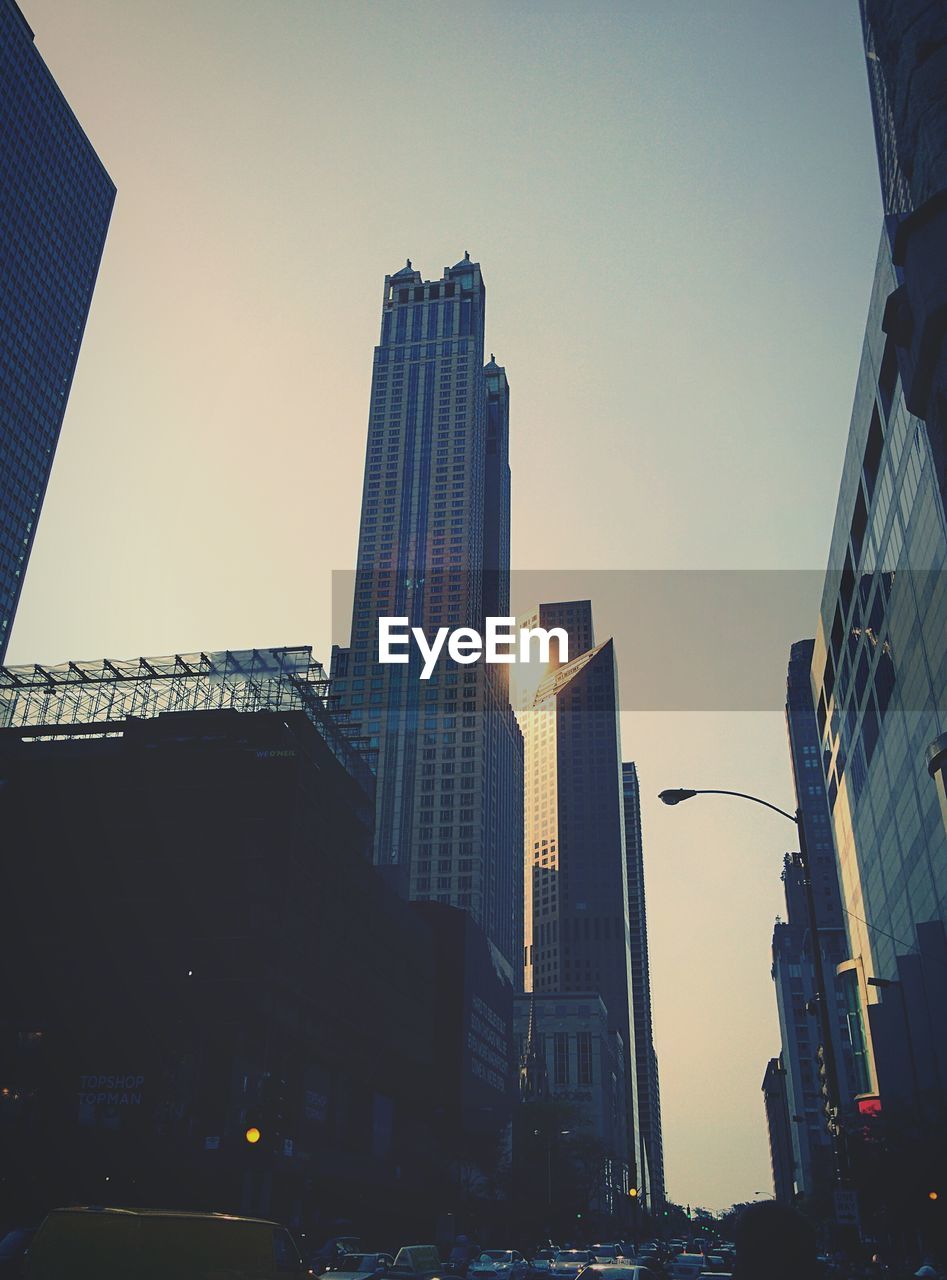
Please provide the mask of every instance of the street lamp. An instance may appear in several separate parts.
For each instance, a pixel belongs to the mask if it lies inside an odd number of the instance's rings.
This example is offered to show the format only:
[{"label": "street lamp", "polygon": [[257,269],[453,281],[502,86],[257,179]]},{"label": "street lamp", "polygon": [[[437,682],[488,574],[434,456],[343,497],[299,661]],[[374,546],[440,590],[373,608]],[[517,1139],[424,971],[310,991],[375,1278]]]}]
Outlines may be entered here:
[{"label": "street lamp", "polygon": [[811,946],[816,997],[822,1042],[822,1051],[827,1099],[828,1130],[831,1136],[837,1181],[841,1182],[848,1172],[840,1119],[840,1094],[830,1011],[828,1004],[818,929],[816,907],[802,815],[799,809],[793,814],[757,796],[731,790],[709,789],[669,789],[659,793],[659,799],[666,805],[673,806],[699,795],[725,795],[745,799],[774,811],[793,823],[798,830],[799,851],[790,855],[793,865],[800,873],[805,896]]}]

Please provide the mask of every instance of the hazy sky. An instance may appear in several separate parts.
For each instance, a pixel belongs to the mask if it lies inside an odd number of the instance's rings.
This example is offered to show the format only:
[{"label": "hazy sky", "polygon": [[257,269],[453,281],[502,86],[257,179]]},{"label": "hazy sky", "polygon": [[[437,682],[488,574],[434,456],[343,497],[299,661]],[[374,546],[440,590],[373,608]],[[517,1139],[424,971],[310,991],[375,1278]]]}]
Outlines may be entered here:
[{"label": "hazy sky", "polygon": [[[352,567],[356,545],[372,347],[377,338],[383,278],[410,258],[428,278],[469,251],[482,265],[488,289],[487,346],[507,368],[512,387],[513,561],[521,569],[821,568],[825,562],[881,217],[856,0],[673,0],[490,2],[483,0],[20,0],[40,49],[119,188],[108,243],[8,659],[12,663],[307,643],[328,659],[330,571]],[[714,797],[667,811],[652,798],[664,785],[720,786],[755,791],[793,807],[782,717],[777,713],[628,713],[624,717],[625,757],[636,759],[642,781],[655,1014],[669,1195],[714,1209],[772,1188],[760,1085],[766,1061],[779,1047],[768,943],[781,900],[778,868],[794,832],[774,814]],[[817,597],[785,645],[814,631]],[[634,646],[619,649],[623,684],[634,678]],[[726,643],[716,627],[707,627],[706,646]],[[772,673],[776,706],[786,665]]]}]

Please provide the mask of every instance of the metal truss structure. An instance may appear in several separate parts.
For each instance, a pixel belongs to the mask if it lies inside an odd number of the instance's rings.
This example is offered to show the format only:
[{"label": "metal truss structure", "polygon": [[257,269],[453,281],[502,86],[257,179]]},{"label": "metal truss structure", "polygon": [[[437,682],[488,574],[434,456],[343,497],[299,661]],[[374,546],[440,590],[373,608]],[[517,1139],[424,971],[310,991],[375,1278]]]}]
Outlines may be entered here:
[{"label": "metal truss structure", "polygon": [[151,719],[167,713],[231,709],[242,712],[275,711],[303,711],[341,763],[364,783],[371,771],[365,740],[358,736],[358,728],[330,700],[328,675],[308,646],[286,648],[198,653],[131,660],[104,659],[92,662],[0,667],[0,728],[37,729],[36,736],[64,737],[114,733],[127,719]]}]

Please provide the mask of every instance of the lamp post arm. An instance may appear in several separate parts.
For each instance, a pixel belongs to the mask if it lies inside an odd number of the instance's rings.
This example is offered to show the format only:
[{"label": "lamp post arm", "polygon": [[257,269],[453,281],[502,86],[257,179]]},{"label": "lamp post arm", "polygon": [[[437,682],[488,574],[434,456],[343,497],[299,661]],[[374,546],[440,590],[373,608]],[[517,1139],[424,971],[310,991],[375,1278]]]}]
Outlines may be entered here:
[{"label": "lamp post arm", "polygon": [[798,814],[793,814],[759,797],[745,793],[729,790],[707,789],[699,789],[694,794],[715,794],[733,796],[746,799],[761,805],[778,813],[801,828]]}]

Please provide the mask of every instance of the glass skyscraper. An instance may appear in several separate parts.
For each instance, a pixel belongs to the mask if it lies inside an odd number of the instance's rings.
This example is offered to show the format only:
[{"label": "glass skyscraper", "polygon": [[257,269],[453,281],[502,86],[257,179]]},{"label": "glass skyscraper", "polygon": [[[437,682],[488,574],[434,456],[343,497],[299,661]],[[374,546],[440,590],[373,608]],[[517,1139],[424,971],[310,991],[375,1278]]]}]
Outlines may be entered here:
[{"label": "glass skyscraper", "polygon": [[[886,1003],[885,984],[900,980],[905,954],[919,949],[918,929],[931,924],[941,931],[947,917],[947,839],[936,790],[925,767],[928,747],[947,727],[947,523],[938,477],[936,436],[906,405],[895,339],[891,332],[891,301],[901,286],[901,273],[892,260],[892,236],[897,234],[896,220],[889,220],[881,239],[834,528],[812,666],[821,751],[839,865],[851,960],[846,975],[854,1026],[859,1011]],[[943,1008],[935,1020],[944,1026]],[[875,1018],[862,1026],[865,1036]]]},{"label": "glass skyscraper", "polygon": [[510,474],[508,456],[509,386],[504,369],[492,358],[484,365],[485,288],[479,265],[466,256],[435,280],[425,280],[410,264],[384,280],[380,341],[375,351],[350,646],[333,650],[334,690],[377,752],[375,863],[406,898],[440,902],[467,909],[502,955],[511,975],[519,967],[522,945],[522,740],[509,701],[507,668],[482,662],[467,666],[442,657],[430,679],[420,680],[420,653],[412,643],[406,665],[378,664],[378,617],[403,617],[431,638],[440,626],[483,628],[483,617],[506,615],[509,605]]},{"label": "glass skyscraper", "polygon": [[111,214],[116,189],[34,45],[33,34],[15,0],[0,0],[0,664],[4,659],[69,394]]},{"label": "glass skyscraper", "polygon": [[625,1056],[623,1067],[628,1129],[621,1154],[634,1174],[637,1169],[638,1101],[628,882],[626,860],[617,666],[612,640],[595,646],[591,606],[586,600],[542,604],[519,622],[523,627],[561,628],[569,638],[569,662],[551,662],[548,671],[525,682],[514,698],[524,740],[525,923],[524,988],[527,993],[597,993],[605,1004],[611,1029],[619,1035]]}]

